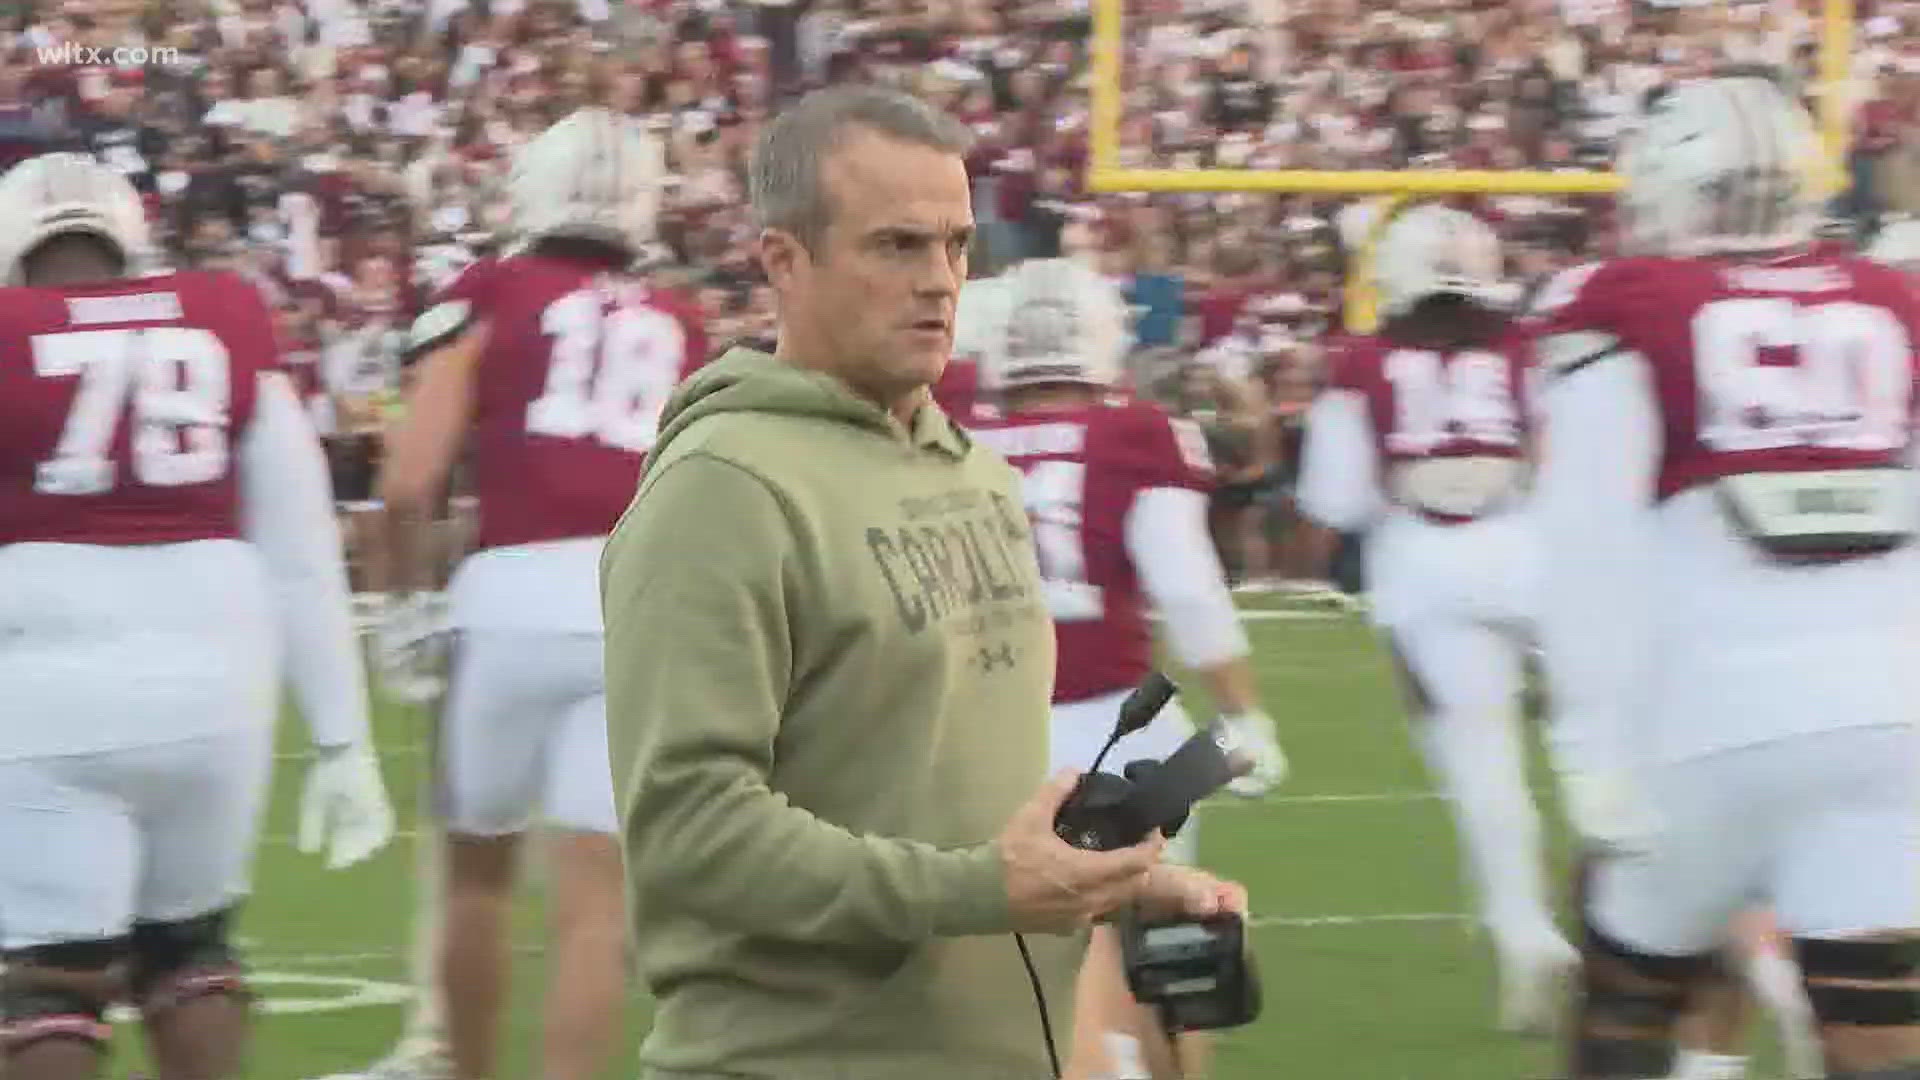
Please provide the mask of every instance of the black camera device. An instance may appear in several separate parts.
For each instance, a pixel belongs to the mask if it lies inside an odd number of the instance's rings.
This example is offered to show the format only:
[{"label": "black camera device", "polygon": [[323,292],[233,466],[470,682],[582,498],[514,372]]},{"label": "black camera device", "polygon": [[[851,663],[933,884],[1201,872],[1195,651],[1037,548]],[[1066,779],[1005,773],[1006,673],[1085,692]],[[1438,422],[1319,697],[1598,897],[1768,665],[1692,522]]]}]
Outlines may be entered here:
[{"label": "black camera device", "polygon": [[[1164,761],[1141,760],[1127,764],[1120,775],[1098,771],[1100,764],[1118,740],[1148,725],[1178,689],[1162,673],[1154,672],[1122,704],[1114,732],[1057,813],[1054,830],[1066,843],[1087,850],[1117,850],[1142,842],[1155,828],[1171,838],[1183,826],[1195,804],[1247,770],[1251,763],[1238,757],[1218,723],[1196,733]],[[1117,922],[1128,984],[1138,1002],[1155,1008],[1168,1031],[1216,1029],[1244,1025],[1257,1017],[1261,1004],[1260,988],[1242,917],[1229,913],[1202,920],[1183,919],[1149,922],[1123,915]]]}]

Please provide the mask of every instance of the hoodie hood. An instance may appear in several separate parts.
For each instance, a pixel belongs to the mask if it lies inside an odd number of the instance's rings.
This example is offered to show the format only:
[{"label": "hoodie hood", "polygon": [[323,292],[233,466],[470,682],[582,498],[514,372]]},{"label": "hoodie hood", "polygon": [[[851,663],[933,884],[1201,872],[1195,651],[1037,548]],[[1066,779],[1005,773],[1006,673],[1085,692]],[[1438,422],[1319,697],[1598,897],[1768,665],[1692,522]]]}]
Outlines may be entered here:
[{"label": "hoodie hood", "polygon": [[916,414],[910,428],[870,401],[856,395],[844,383],[829,374],[794,367],[756,349],[736,346],[680,383],[662,411],[660,432],[647,456],[649,463],[663,458],[669,443],[704,417],[731,412],[771,413],[800,416],[867,429],[877,436],[957,460],[966,457],[971,440],[929,399]]}]

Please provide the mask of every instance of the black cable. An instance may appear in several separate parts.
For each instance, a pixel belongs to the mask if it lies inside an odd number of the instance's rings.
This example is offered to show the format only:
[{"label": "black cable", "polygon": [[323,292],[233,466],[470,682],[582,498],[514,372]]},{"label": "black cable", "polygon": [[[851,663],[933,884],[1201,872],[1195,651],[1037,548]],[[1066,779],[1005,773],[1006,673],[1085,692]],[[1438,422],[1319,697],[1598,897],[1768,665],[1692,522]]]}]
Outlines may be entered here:
[{"label": "black cable", "polygon": [[1053,1078],[1060,1080],[1062,1073],[1043,988],[1029,950],[1023,936],[1016,932],[1014,937],[1033,991],[1039,1014],[1040,1024]]}]

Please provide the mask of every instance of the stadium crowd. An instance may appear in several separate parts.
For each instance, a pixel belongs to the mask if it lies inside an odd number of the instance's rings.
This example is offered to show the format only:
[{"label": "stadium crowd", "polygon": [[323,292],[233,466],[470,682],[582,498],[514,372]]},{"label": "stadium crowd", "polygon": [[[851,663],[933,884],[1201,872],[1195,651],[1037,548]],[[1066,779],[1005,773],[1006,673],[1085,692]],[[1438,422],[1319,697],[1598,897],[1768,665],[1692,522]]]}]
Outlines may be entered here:
[{"label": "stadium crowd", "polygon": [[[132,178],[176,261],[238,268],[277,303],[285,347],[334,457],[336,494],[349,505],[368,499],[378,432],[397,396],[399,339],[426,296],[487,250],[505,211],[501,182],[513,148],[585,100],[608,100],[664,139],[671,171],[655,271],[698,299],[720,343],[767,329],[771,302],[749,256],[743,177],[756,126],[793,92],[833,80],[870,79],[908,87],[954,111],[980,138],[971,160],[984,275],[1031,255],[1082,254],[1126,284],[1137,315],[1135,382],[1205,425],[1225,472],[1217,529],[1231,568],[1242,581],[1310,579],[1325,556],[1290,511],[1300,416],[1320,381],[1324,339],[1341,325],[1343,269],[1366,215],[1346,196],[1245,194],[1090,195],[1081,184],[1088,146],[1088,11],[1074,0],[577,0],[39,0],[0,15],[0,165],[43,149],[84,145]],[[1733,59],[1777,64],[1814,85],[1819,11],[1809,0],[1686,3],[1681,0],[1129,0],[1122,152],[1124,164],[1317,169],[1580,169],[1601,163],[1635,98],[1663,78]],[[1835,203],[1836,222],[1862,231],[1920,189],[1920,2],[1860,0],[1855,79],[1845,90],[1856,119],[1850,187]],[[1502,230],[1520,287],[1611,245],[1604,197],[1493,196],[1472,200]]]}]

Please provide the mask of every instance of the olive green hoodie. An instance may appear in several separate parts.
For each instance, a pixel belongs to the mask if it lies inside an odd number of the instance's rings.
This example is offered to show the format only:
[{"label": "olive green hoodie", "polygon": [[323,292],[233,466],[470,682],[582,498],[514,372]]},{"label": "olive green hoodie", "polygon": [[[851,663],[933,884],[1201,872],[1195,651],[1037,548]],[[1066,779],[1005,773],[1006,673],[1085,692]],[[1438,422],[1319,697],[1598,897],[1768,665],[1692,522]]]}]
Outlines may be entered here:
[{"label": "olive green hoodie", "polygon": [[[610,539],[603,562],[610,748],[625,837],[638,966],[659,1004],[642,1056],[653,1077],[763,1077],[772,1080],[1040,1080],[1049,1075],[1038,1011],[1011,930],[1002,868],[989,841],[1045,779],[1054,641],[1013,469],[926,405],[908,428],[832,379],[738,348],[686,381],[669,404],[636,497]],[[1065,1033],[1082,936],[1029,938],[1058,1032]]]}]

